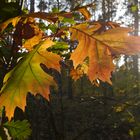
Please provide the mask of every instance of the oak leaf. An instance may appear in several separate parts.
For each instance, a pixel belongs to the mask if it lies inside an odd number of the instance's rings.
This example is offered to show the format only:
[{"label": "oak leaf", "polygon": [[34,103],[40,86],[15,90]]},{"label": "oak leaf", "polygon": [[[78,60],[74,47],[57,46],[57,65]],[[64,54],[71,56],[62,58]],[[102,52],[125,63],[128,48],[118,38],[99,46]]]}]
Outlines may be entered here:
[{"label": "oak leaf", "polygon": [[17,106],[24,110],[24,108],[26,104],[26,98],[27,92],[32,92],[35,96],[35,94],[39,93],[47,99],[49,100],[49,92],[50,94],[49,87],[51,85],[56,86],[56,82],[54,81],[53,77],[48,74],[44,72],[40,66],[40,62],[41,63],[45,64],[48,68],[54,68],[59,71],[60,69],[59,62],[61,59],[59,56],[53,53],[47,51],[46,49],[55,44],[49,39],[48,39],[42,43],[41,44],[41,45],[36,46],[36,48],[29,53],[18,63],[16,67],[7,74],[6,75],[4,79],[4,85],[2,89],[1,88],[0,99],[0,107],[5,106],[6,108],[7,115],[9,118],[12,117],[15,107]]},{"label": "oak leaf", "polygon": [[80,24],[74,26],[70,28],[70,32],[72,33],[71,38],[73,40],[78,40],[79,43],[77,47],[73,53],[72,52],[71,57],[70,59],[74,61],[73,62],[75,69],[80,63],[81,65],[88,56],[89,60],[89,67],[87,75],[88,75],[91,82],[92,82],[98,79],[102,80],[103,82],[107,82],[111,84],[111,79],[110,81],[111,76],[111,72],[113,71],[115,67],[113,63],[113,61],[114,57],[120,54],[134,54],[140,52],[140,42],[139,44],[140,37],[130,36],[129,33],[132,30],[128,28],[118,27],[117,26],[107,30],[105,26],[106,30],[102,32],[98,33],[98,32],[101,28],[98,24],[91,26],[87,24]]}]

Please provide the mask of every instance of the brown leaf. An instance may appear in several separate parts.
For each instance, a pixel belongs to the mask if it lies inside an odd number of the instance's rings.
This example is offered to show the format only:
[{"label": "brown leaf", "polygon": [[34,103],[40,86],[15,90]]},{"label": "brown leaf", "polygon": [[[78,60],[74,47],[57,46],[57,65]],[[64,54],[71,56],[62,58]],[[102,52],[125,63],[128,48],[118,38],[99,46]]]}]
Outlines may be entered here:
[{"label": "brown leaf", "polygon": [[89,7],[93,8],[94,10],[95,8],[95,3],[93,3],[83,6],[80,7],[78,6],[73,9],[74,11],[78,11],[83,15],[86,20],[89,20],[91,18],[91,14],[90,13],[87,9]]},{"label": "brown leaf", "polygon": [[[21,19],[18,23],[15,28],[16,28],[16,29],[14,33],[13,37],[17,46],[19,45],[22,46],[22,45],[27,49],[30,51],[33,49],[33,46],[38,44],[42,38],[43,34],[43,33],[39,28],[37,24],[36,24],[34,19],[30,17],[31,18],[21,18]],[[23,39],[25,40],[24,45],[23,43]]]},{"label": "brown leaf", "polygon": [[54,22],[55,23],[58,19],[58,15],[54,13],[38,12],[34,13],[31,13],[25,16],[29,17],[38,18],[42,19],[47,20],[50,22]]},{"label": "brown leaf", "polygon": [[86,20],[89,20],[91,16],[90,12],[88,11],[86,7],[81,7],[83,8],[79,8],[78,11],[84,16]]}]

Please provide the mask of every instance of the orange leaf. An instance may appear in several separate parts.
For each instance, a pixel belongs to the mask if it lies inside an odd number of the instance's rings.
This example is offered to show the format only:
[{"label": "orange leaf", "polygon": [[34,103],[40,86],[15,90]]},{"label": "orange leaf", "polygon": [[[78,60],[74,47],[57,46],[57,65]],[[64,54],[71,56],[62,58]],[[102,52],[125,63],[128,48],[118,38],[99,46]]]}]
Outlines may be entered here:
[{"label": "orange leaf", "polygon": [[119,27],[118,27],[113,29],[108,30],[100,35],[93,36],[96,38],[96,39],[102,42],[109,47],[111,51],[117,55],[118,54],[123,54],[132,55],[140,52],[140,37],[129,35],[129,31],[130,32],[133,30],[129,28]]},{"label": "orange leaf", "polygon": [[[128,33],[132,30],[128,28],[118,27],[113,22],[113,29],[111,29],[101,32],[103,33],[99,33],[96,31],[101,30],[100,25],[96,24],[95,26],[90,26],[87,24],[82,24],[71,27],[69,32],[72,32],[71,40],[78,40],[79,44],[75,50],[71,55],[71,60],[72,58],[75,69],[79,64],[82,64],[85,58],[88,57],[89,59],[89,69],[87,75],[88,75],[91,82],[96,81],[94,80],[99,79],[103,81],[103,82],[107,82],[111,84],[110,77],[111,77],[111,73],[114,69],[114,65],[113,62],[114,56],[121,54],[134,54],[140,52],[140,44],[138,40],[140,40],[140,37],[130,36]],[[102,28],[105,29],[107,28]]]}]

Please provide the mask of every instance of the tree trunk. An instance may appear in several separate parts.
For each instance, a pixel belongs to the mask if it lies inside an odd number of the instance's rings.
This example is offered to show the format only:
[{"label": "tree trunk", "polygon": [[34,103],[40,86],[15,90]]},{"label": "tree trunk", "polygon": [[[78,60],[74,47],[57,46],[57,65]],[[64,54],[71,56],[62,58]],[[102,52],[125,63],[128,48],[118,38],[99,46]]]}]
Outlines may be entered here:
[{"label": "tree trunk", "polygon": [[34,7],[35,3],[35,0],[30,0],[30,13],[33,13],[35,10],[35,5]]},{"label": "tree trunk", "polygon": [[[136,85],[137,85],[135,89],[134,88],[134,93],[137,94],[139,93],[139,86],[138,88],[139,77],[138,62],[138,55],[134,55],[136,56],[133,56],[133,63],[134,69],[133,67],[134,74],[136,78]],[[138,7],[138,0],[134,0],[134,6],[137,6],[137,8],[134,12],[134,26],[135,30],[134,35],[137,36],[138,36],[139,26],[139,19],[138,10],[139,12]]]},{"label": "tree trunk", "polygon": [[67,94],[69,99],[72,99],[73,98],[72,87],[72,80],[70,75],[70,71],[72,67],[73,63],[72,65],[72,61],[67,60],[68,67],[67,70]]}]

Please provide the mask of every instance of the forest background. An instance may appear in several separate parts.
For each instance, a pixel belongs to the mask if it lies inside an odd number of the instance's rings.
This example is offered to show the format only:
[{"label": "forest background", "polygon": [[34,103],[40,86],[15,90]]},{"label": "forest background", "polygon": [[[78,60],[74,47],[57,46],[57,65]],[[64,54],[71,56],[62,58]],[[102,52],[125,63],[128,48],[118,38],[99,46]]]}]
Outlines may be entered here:
[{"label": "forest background", "polygon": [[[29,93],[27,97],[27,105],[24,113],[20,108],[16,108],[13,119],[16,121],[19,120],[25,124],[22,126],[28,125],[25,119],[27,120],[31,126],[32,133],[31,133],[29,129],[27,135],[31,134],[28,138],[30,140],[103,140],[140,140],[140,109],[139,111],[140,103],[140,61],[138,55],[133,56],[123,55],[115,59],[116,68],[112,75],[112,85],[103,82],[92,84],[89,80],[86,75],[81,76],[77,81],[73,80],[70,74],[70,71],[72,67],[72,62],[68,59],[74,47],[68,47],[64,44],[58,44],[57,48],[50,50],[65,57],[65,62],[61,68],[61,74],[56,73],[54,74],[58,82],[59,91],[51,87],[51,97],[49,102],[39,94],[35,96]],[[1,18],[0,22],[2,23],[8,19],[19,15],[23,12],[24,13],[28,12],[33,13],[36,11],[51,13],[49,12],[56,12],[72,10],[75,8],[91,4],[93,5],[87,8],[91,15],[90,21],[95,21],[106,22],[110,21],[119,23],[125,27],[130,27],[134,29],[133,35],[137,36],[139,33],[139,6],[140,2],[137,0],[95,0],[53,0],[49,1],[41,0],[20,0],[22,1],[10,0],[11,1],[1,0],[0,11]],[[2,88],[4,75],[9,71],[9,64],[5,63],[6,64],[1,63],[0,76],[0,84]],[[4,48],[5,44],[1,40],[0,47],[1,57],[9,61],[9,50]],[[42,29],[46,29],[46,21],[41,19],[38,26]],[[2,136],[0,137],[7,139],[8,135],[14,135],[9,132],[9,134],[5,134],[5,130],[1,127]],[[46,33],[49,34],[57,29],[53,26],[49,26]],[[81,22],[85,20],[81,13],[76,18],[76,20]],[[4,111],[2,118],[2,124],[8,121]],[[16,60],[24,54],[24,50],[22,53],[17,53]],[[68,22],[71,24],[75,21],[68,19],[63,23]],[[11,38],[7,38],[7,44],[12,43]],[[18,128],[15,124],[15,129],[19,129]],[[5,127],[9,130],[5,124]],[[24,136],[21,137],[24,140]]]}]

